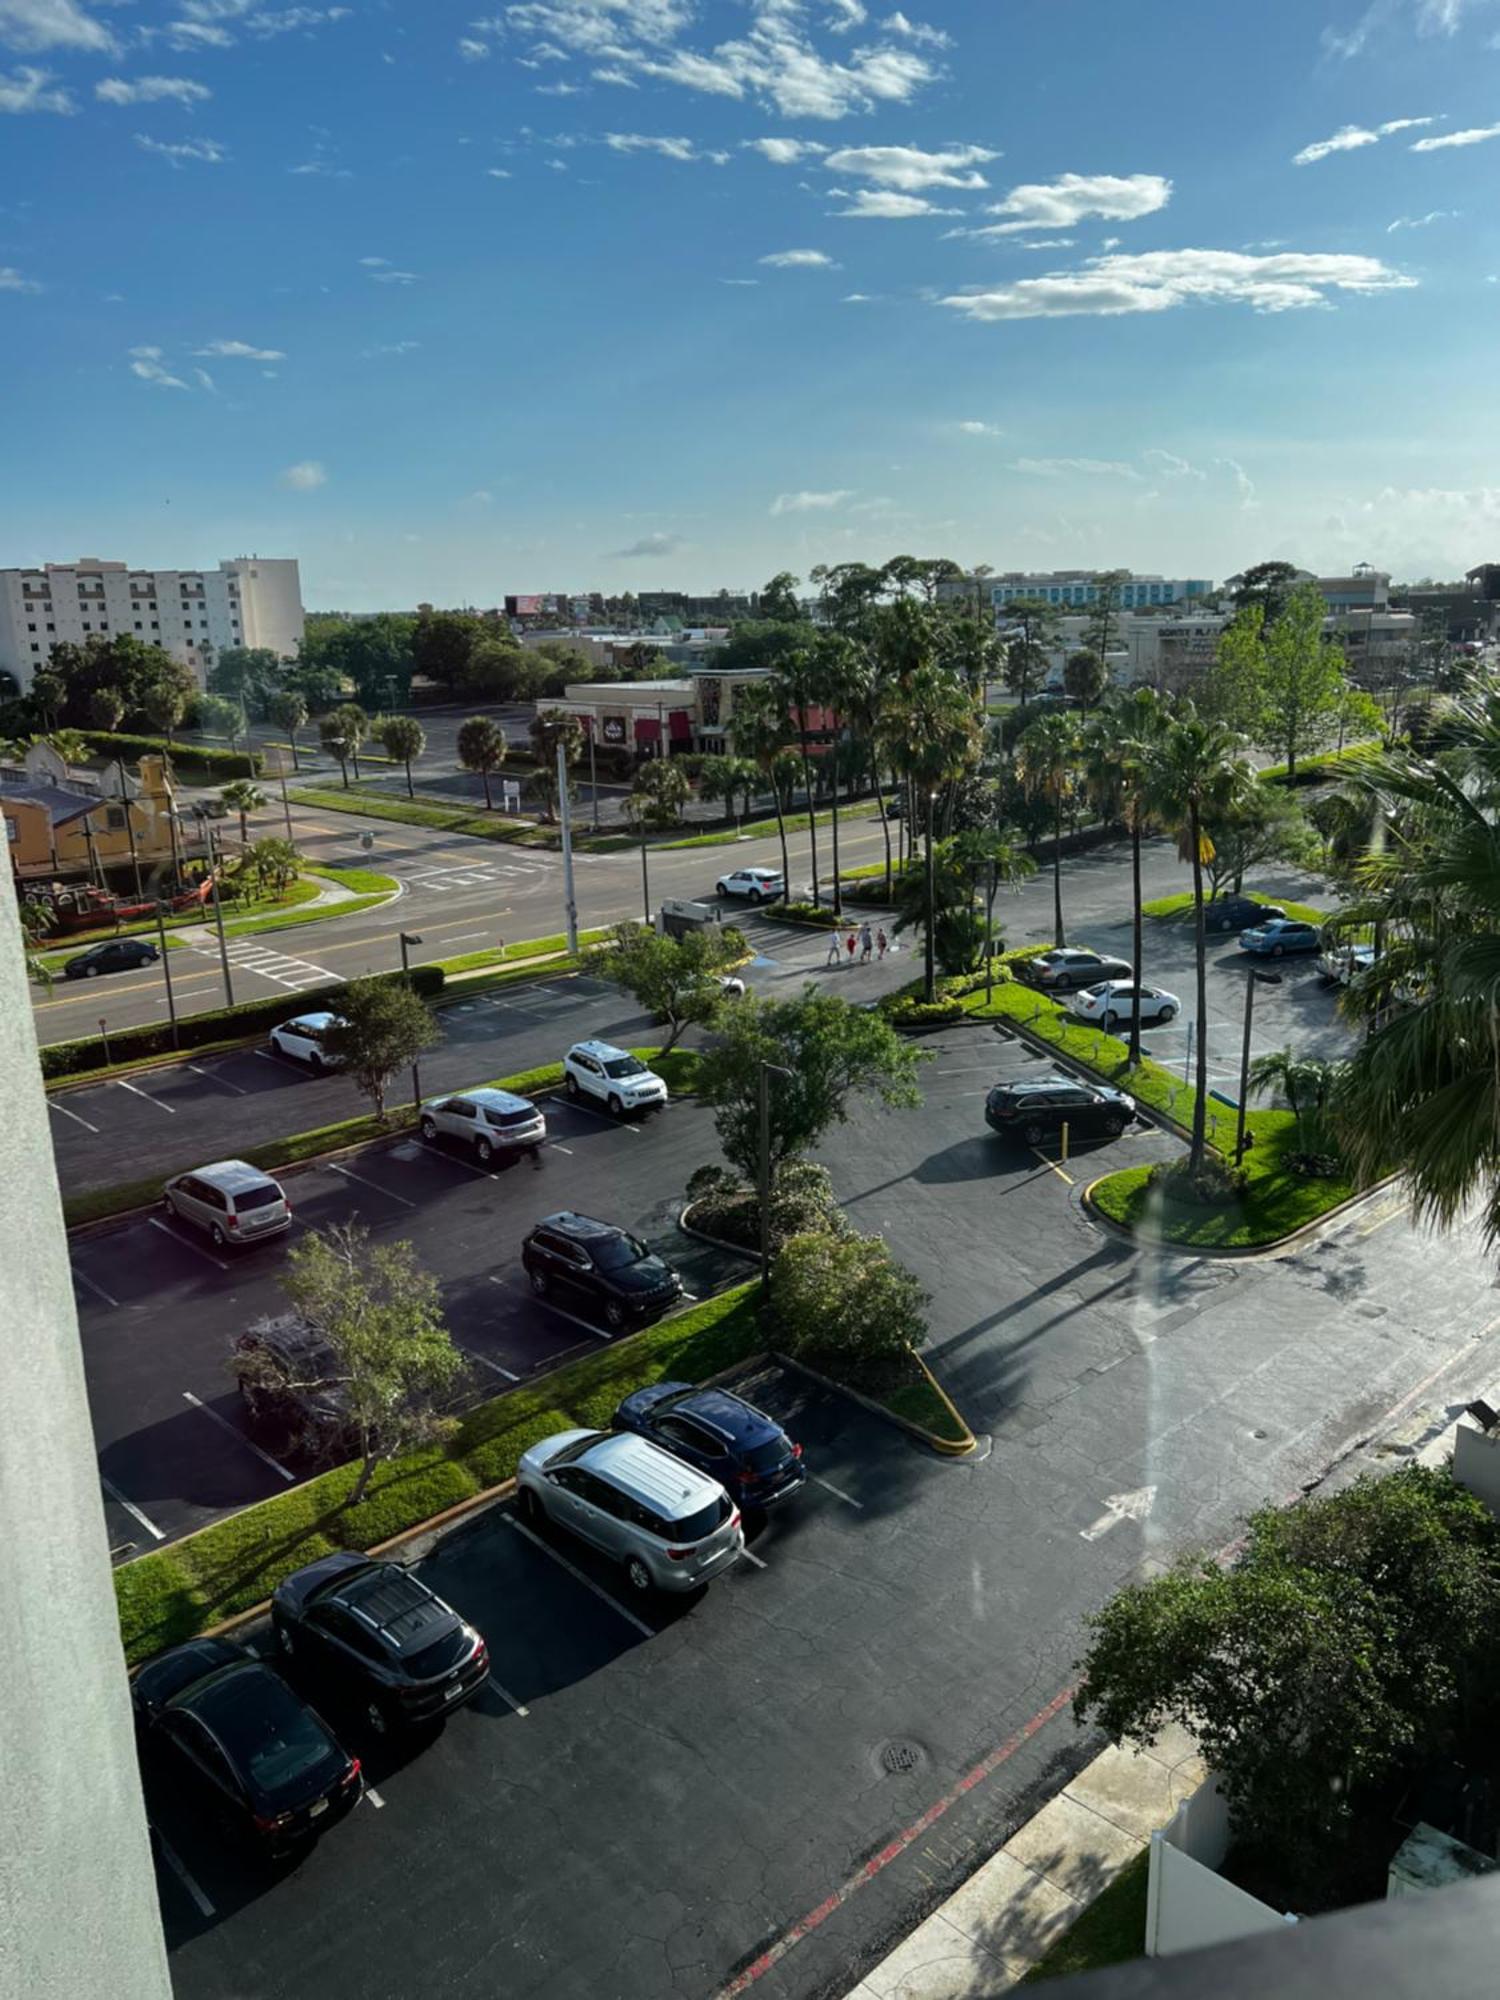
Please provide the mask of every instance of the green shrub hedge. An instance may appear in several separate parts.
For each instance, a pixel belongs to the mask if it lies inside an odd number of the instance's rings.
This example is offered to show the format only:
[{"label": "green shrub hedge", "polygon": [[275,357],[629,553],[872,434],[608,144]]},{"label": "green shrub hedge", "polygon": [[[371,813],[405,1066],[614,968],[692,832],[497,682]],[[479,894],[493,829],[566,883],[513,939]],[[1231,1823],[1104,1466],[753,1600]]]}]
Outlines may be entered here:
[{"label": "green shrub hedge", "polygon": [[[277,1024],[290,1014],[335,1009],[347,986],[341,983],[179,1018],[177,1042],[173,1042],[170,1023],[162,1022],[121,1029],[109,1036],[107,1053],[103,1037],[46,1045],[39,1052],[43,1078],[48,1081],[85,1074],[125,1061],[188,1050],[241,1034],[247,1037]],[[409,978],[419,995],[429,998],[441,992],[445,978],[440,966],[413,967]],[[399,980],[407,975],[393,973],[382,977]]]},{"label": "green shrub hedge", "polygon": [[261,774],[263,760],[258,753],[215,748],[191,743],[176,742],[169,746],[164,738],[122,733],[84,730],[80,733],[94,755],[108,759],[123,757],[137,759],[143,755],[162,755],[167,757],[177,775],[184,777],[195,770],[207,783],[253,777]]}]

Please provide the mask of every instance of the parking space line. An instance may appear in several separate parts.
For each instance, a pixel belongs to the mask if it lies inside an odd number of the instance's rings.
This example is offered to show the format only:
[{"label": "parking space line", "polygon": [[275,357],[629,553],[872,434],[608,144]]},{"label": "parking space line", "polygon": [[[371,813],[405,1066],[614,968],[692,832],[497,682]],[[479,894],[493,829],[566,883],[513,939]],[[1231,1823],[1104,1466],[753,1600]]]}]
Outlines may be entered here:
[{"label": "parking space line", "polygon": [[615,1128],[640,1136],[640,1127],[626,1123],[624,1119],[616,1116],[605,1107],[597,1106],[577,1097],[570,1095],[563,1100],[573,1109],[586,1112],[608,1123]]},{"label": "parking space line", "polygon": [[447,1151],[434,1142],[419,1139],[418,1143],[423,1149],[465,1169],[478,1176],[492,1180],[499,1179],[498,1175],[472,1161],[465,1160],[461,1156]]},{"label": "parking space line", "polygon": [[110,1307],[118,1309],[119,1301],[106,1292],[100,1285],[75,1265],[71,1265],[71,1269],[75,1282],[80,1283],[93,1292]]},{"label": "parking space line", "polygon": [[[567,1320],[595,1337],[607,1342],[613,1340],[613,1334],[556,1305],[549,1299],[539,1296],[528,1289],[524,1294],[531,1302],[544,1308]],[[489,1283],[520,1293],[520,1287],[512,1284],[510,1280],[497,1274],[489,1274]]]},{"label": "parking space line", "polygon": [[820,1475],[810,1473],[809,1477],[812,1482],[818,1485],[838,1499],[856,1510],[863,1511],[864,1503],[846,1492],[832,1482]]},{"label": "parking space line", "polygon": [[1033,1147],[1034,1156],[1046,1167],[1060,1178],[1070,1187],[1076,1185],[1075,1179],[1064,1170],[1059,1163],[1044,1154],[1039,1148]]},{"label": "parking space line", "polygon": [[409,1208],[414,1208],[418,1205],[411,1199],[401,1196],[358,1174],[336,1163],[332,1163],[330,1170],[346,1179],[368,1188],[372,1191],[388,1197]]},{"label": "parking space line", "polygon": [[521,1377],[491,1359],[472,1350],[464,1349],[463,1351],[470,1359],[500,1375],[512,1383],[520,1381]]},{"label": "parking space line", "polygon": [[562,1145],[555,1141],[548,1140],[546,1143],[553,1149],[569,1157],[574,1156],[573,1149]]},{"label": "parking space line", "polygon": [[228,1264],[185,1236],[169,1226],[167,1222],[158,1217],[147,1218],[150,1225],[168,1236],[170,1240],[200,1256],[222,1271],[227,1272],[229,1268]]},{"label": "parking space line", "polygon": [[132,1502],[100,1473],[99,1482],[104,1491],[158,1542],[165,1540],[165,1534]]},{"label": "parking space line", "polygon": [[206,1918],[213,1918],[216,1914],[215,1906],[200,1887],[157,1827],[153,1823],[152,1828],[161,1858],[189,1895],[202,1916]]},{"label": "parking space line", "polygon": [[519,1717],[526,1717],[529,1713],[527,1706],[517,1700],[491,1673],[488,1677],[488,1684],[512,1710]]},{"label": "parking space line", "polygon": [[78,1114],[68,1109],[53,1098],[49,1097],[47,1101],[50,1109],[63,1116],[68,1118],[81,1125],[88,1131],[97,1135],[99,1128],[83,1118]]},{"label": "parking space line", "polygon": [[154,1105],[160,1110],[170,1115],[175,1115],[175,1108],[160,1101],[123,1079],[116,1078],[111,1080],[116,1086]]},{"label": "parking space line", "polygon": [[768,1566],[764,1560],[758,1556],[746,1546],[741,1549],[740,1554],[742,1558],[761,1570],[765,1570]]},{"label": "parking space line", "polygon": [[184,1066],[191,1072],[236,1094],[249,1094],[245,1087],[232,1083],[215,1073],[204,1069],[193,1063],[189,1063]]},{"label": "parking space line", "polygon": [[549,1545],[546,1541],[509,1513],[502,1516],[507,1525],[556,1563],[560,1567],[648,1639],[657,1638],[657,1633],[611,1594]]},{"label": "parking space line", "polygon": [[295,1475],[247,1437],[218,1412],[205,1404],[191,1391],[183,1391],[183,1398],[187,1403],[209,1419],[255,1455],[286,1483],[294,1483]]},{"label": "parking space line", "polygon": [[383,1810],[386,1802],[376,1788],[366,1783],[364,1796],[376,1810]]}]

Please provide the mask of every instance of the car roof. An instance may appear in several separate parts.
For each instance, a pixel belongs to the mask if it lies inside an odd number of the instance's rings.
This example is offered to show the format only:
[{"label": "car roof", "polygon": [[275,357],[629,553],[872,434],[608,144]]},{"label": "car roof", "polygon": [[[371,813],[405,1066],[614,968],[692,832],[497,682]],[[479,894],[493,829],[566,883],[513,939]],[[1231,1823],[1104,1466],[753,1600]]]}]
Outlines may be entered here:
[{"label": "car roof", "polygon": [[1059,1074],[1049,1076],[1022,1078],[1002,1081],[997,1088],[1017,1094],[1026,1095],[1064,1088],[1097,1091],[1105,1088],[1088,1081]]},{"label": "car roof", "polygon": [[620,1226],[572,1211],[559,1211],[542,1219],[535,1227],[553,1230],[579,1240],[615,1236],[625,1233]]},{"label": "car roof", "polygon": [[147,1662],[135,1676],[133,1686],[138,1697],[159,1706],[221,1668],[250,1658],[243,1647],[223,1637],[203,1637],[172,1648]]},{"label": "car roof", "polygon": [[532,1111],[536,1108],[531,1100],[499,1088],[489,1086],[453,1093],[488,1110],[504,1113]]},{"label": "car roof", "polygon": [[599,1039],[587,1039],[574,1044],[569,1053],[586,1053],[597,1058],[610,1058],[626,1056],[631,1052],[627,1050]]},{"label": "car roof", "polygon": [[264,1185],[279,1186],[272,1175],[242,1160],[232,1159],[209,1164],[190,1171],[193,1176],[227,1192],[235,1192]]},{"label": "car roof", "polygon": [[267,1722],[282,1716],[305,1727],[309,1722],[325,1739],[331,1752],[336,1747],[326,1727],[277,1672],[252,1657],[222,1670],[180,1696],[177,1705],[192,1711],[208,1728],[247,1782],[254,1784],[246,1765],[265,1733]]},{"label": "car roof", "polygon": [[716,1482],[631,1432],[606,1433],[578,1461],[626,1493],[670,1519],[707,1504],[721,1490]]},{"label": "car roof", "polygon": [[288,1360],[336,1359],[324,1335],[296,1313],[285,1313],[256,1321],[248,1328],[246,1337]]},{"label": "car roof", "polygon": [[335,1599],[390,1642],[398,1653],[407,1654],[429,1644],[439,1632],[454,1629],[461,1622],[455,1612],[401,1565],[387,1562],[372,1562],[347,1573],[318,1594],[322,1599]]},{"label": "car roof", "polygon": [[331,1012],[323,1011],[303,1014],[294,1017],[281,1025],[285,1030],[308,1029],[325,1030],[342,1018]]},{"label": "car roof", "polygon": [[769,1439],[779,1434],[779,1426],[762,1412],[732,1393],[718,1388],[706,1388],[670,1398],[666,1407],[689,1414],[712,1429],[728,1442],[744,1446]]},{"label": "car roof", "polygon": [[750,865],[733,872],[747,875],[771,877],[779,876],[781,871],[774,867],[762,865]]}]

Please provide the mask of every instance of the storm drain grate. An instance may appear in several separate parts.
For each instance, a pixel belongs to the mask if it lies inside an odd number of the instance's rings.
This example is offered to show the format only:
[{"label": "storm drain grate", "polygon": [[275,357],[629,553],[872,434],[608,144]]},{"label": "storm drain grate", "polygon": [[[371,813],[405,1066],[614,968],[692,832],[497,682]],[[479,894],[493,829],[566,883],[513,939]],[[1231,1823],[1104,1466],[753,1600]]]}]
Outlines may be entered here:
[{"label": "storm drain grate", "polygon": [[894,1775],[901,1775],[911,1772],[922,1762],[923,1753],[917,1745],[909,1741],[897,1739],[886,1744],[880,1754],[880,1762],[887,1772]]}]

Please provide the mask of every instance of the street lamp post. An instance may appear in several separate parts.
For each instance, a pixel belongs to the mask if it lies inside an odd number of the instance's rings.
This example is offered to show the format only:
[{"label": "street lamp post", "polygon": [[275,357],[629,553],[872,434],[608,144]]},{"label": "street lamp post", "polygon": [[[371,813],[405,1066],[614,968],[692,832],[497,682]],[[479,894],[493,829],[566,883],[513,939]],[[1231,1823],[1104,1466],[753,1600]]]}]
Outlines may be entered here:
[{"label": "street lamp post", "polygon": [[177,1049],[179,1045],[178,1027],[170,969],[168,945],[165,927],[165,915],[169,906],[163,901],[158,899],[156,907],[160,954],[163,972],[173,1047]]},{"label": "street lamp post", "polygon": [[770,1196],[770,1109],[769,1080],[773,1076],[789,1080],[795,1075],[791,1069],[762,1060],[759,1072],[759,1186],[761,1291],[764,1296],[769,1290],[770,1248],[769,1204]]},{"label": "street lamp post", "polygon": [[592,715],[589,720],[588,736],[589,758],[589,774],[592,809],[592,820],[593,830],[597,833],[600,826],[599,801],[596,774],[596,754],[594,720]]},{"label": "street lamp post", "polygon": [[933,824],[937,794],[930,791],[927,795],[925,838],[926,907],[924,997],[929,1004],[935,1000],[935,962],[934,939],[935,909],[935,880],[933,842]]},{"label": "street lamp post", "polygon": [[336,758],[340,765],[343,788],[348,789],[349,781],[346,758],[349,746],[346,738],[340,736],[325,739],[325,746]]},{"label": "street lamp post", "polygon": [[[402,971],[404,977],[410,986],[410,970],[407,948],[421,945],[423,941],[422,934],[408,933],[403,930],[399,934]],[[414,1056],[412,1063],[413,1107],[420,1112],[421,1098],[419,1059]]]},{"label": "street lamp post", "polygon": [[1252,1024],[1255,992],[1258,984],[1279,985],[1283,983],[1281,973],[1258,970],[1252,967],[1246,983],[1246,988],[1235,1156],[1236,1167],[1240,1164],[1246,1145],[1246,1132],[1248,1073],[1250,1061]]},{"label": "street lamp post", "polygon": [[218,860],[211,821],[200,804],[194,804],[193,811],[207,844],[212,906],[218,939],[227,1006],[231,1007],[235,1005],[218,878]]}]

